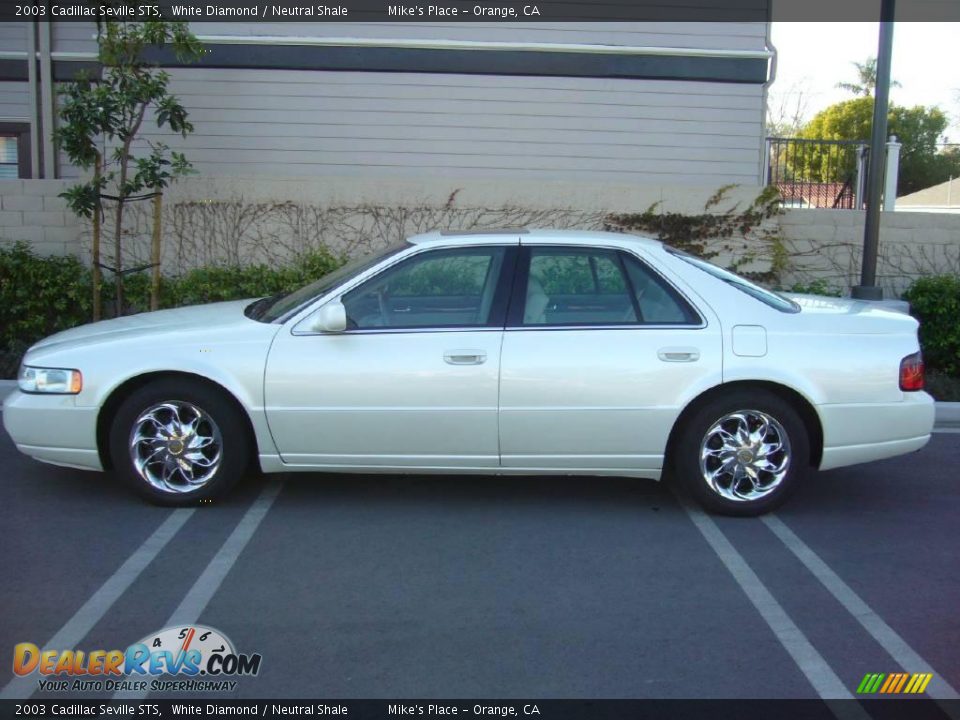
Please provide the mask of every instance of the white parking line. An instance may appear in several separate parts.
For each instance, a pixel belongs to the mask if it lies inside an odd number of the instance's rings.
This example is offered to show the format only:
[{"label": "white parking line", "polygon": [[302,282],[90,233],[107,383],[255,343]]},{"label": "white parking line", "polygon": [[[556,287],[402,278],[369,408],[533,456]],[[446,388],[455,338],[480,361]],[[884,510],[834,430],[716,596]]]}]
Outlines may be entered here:
[{"label": "white parking line", "polygon": [[[180,509],[172,511],[169,516],[87,601],[43,647],[63,650],[75,648],[175,535],[194,513],[194,509]],[[28,699],[38,685],[34,676],[14,677],[0,692],[0,699]]]},{"label": "white parking line", "polygon": [[[282,483],[276,482],[267,485],[241,519],[235,528],[183,599],[164,626],[189,625],[196,622],[251,539],[259,525],[282,489]],[[149,692],[119,691],[112,696],[116,700],[133,700],[145,698]]]},{"label": "white parking line", "polygon": [[808,546],[776,516],[763,516],[762,521],[884,649],[903,670],[912,673],[932,673],[934,677],[925,694],[935,699],[959,699],[960,695],[943,676],[938,673]]},{"label": "white parking line", "polygon": [[[731,574],[820,697],[825,700],[838,700],[851,699],[853,695],[780,604],[722,532],[713,519],[700,510],[684,503],[683,507],[692,521]],[[869,717],[857,703],[836,705],[833,712],[852,717]]]}]

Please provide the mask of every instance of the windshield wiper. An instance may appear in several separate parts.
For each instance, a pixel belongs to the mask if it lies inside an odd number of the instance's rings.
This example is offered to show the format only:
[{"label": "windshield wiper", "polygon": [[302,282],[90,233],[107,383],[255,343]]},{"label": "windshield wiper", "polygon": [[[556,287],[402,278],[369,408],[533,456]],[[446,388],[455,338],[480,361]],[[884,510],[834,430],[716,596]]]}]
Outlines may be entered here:
[{"label": "windshield wiper", "polygon": [[251,319],[258,320],[263,316],[268,308],[274,303],[288,294],[284,292],[281,292],[255,301],[245,308],[245,315]]}]

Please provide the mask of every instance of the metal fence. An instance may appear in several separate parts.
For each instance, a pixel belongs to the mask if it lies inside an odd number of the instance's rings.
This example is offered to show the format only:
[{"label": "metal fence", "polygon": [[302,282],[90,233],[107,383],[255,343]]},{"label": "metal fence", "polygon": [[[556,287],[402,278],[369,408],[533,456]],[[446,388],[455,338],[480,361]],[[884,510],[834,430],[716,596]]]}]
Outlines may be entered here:
[{"label": "metal fence", "polygon": [[766,141],[765,158],[765,184],[777,186],[785,207],[798,207],[848,209],[862,209],[864,205],[864,193],[867,167],[868,145],[862,141],[839,141],[768,137]]}]

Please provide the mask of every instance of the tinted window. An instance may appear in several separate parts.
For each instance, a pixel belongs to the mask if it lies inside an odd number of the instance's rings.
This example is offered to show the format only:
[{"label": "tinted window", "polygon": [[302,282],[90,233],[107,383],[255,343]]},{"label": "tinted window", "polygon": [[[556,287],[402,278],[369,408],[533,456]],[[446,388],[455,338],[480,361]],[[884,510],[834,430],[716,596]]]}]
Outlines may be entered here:
[{"label": "tinted window", "polygon": [[608,249],[556,247],[532,247],[522,320],[524,325],[560,325],[699,324],[700,318],[684,299],[665,281],[641,262],[628,254]]},{"label": "tinted window", "polygon": [[624,262],[629,280],[636,299],[642,322],[646,324],[700,324],[700,319],[697,314],[683,298],[661,277],[634,257],[624,253]]},{"label": "tinted window", "polygon": [[331,290],[336,286],[344,283],[390,256],[408,247],[406,244],[400,244],[349,262],[315,281],[290,293],[283,293],[256,301],[246,308],[247,315],[253,319],[269,323],[287,315]]},{"label": "tinted window", "polygon": [[606,325],[638,322],[636,306],[631,297],[623,267],[615,251],[602,249],[531,247],[530,261],[523,320],[524,325]]},{"label": "tinted window", "polygon": [[349,329],[486,326],[490,321],[494,297],[505,254],[505,247],[477,247],[429,251],[419,254],[388,269],[344,295],[343,302],[346,309]]},{"label": "tinted window", "polygon": [[769,306],[786,313],[795,313],[800,311],[800,307],[793,301],[729,271],[714,265],[700,258],[672,249],[668,249],[671,253],[710,275],[721,280]]}]

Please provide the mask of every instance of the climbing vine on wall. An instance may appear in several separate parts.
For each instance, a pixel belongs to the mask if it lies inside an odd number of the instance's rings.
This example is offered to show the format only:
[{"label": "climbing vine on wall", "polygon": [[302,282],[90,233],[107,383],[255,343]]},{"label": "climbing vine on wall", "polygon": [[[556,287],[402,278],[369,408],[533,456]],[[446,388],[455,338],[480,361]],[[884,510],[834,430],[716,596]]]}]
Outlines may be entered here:
[{"label": "climbing vine on wall", "polygon": [[777,225],[770,220],[781,213],[780,197],[775,187],[765,188],[745,209],[736,203],[727,208],[721,209],[734,185],[721,186],[707,201],[701,214],[686,214],[662,211],[659,203],[655,203],[642,213],[611,214],[606,217],[606,229],[650,235],[678,249],[725,266],[748,277],[762,282],[777,283],[787,264],[787,254],[776,231]]}]

